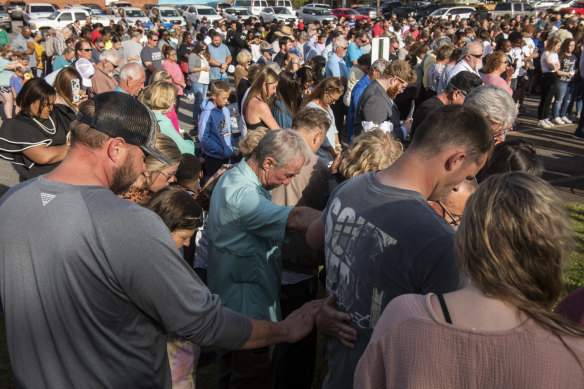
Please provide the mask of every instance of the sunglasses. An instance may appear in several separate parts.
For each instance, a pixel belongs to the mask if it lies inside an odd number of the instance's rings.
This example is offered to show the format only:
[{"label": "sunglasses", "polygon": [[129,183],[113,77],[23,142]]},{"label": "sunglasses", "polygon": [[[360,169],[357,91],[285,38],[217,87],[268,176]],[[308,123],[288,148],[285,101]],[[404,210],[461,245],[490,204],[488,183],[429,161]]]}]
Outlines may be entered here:
[{"label": "sunglasses", "polygon": [[481,54],[470,54],[469,52],[469,55],[478,59],[480,59],[484,56]]},{"label": "sunglasses", "polygon": [[89,52],[93,51],[91,50],[93,49],[80,49],[80,51]]}]

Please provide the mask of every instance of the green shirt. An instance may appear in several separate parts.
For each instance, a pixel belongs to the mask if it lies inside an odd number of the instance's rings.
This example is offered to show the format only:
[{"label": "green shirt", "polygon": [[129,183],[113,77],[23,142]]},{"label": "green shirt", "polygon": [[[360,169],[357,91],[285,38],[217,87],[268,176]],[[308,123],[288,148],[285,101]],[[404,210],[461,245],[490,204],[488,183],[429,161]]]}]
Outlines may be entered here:
[{"label": "green shirt", "polygon": [[192,141],[184,139],[175,129],[170,119],[163,115],[157,112],[153,112],[156,118],[160,127],[160,132],[165,135],[170,137],[176,144],[180,150],[182,154],[188,153],[194,155],[195,147],[194,143]]},{"label": "green shirt", "polygon": [[279,298],[282,267],[280,255],[280,243],[286,239],[286,223],[292,207],[278,206],[271,201],[271,193],[262,186],[255,174],[243,159],[239,164],[222,176],[213,192],[210,205],[208,224],[209,249],[208,254],[208,273],[209,289],[221,296],[223,305],[227,307],[256,319],[278,321],[281,317]]}]

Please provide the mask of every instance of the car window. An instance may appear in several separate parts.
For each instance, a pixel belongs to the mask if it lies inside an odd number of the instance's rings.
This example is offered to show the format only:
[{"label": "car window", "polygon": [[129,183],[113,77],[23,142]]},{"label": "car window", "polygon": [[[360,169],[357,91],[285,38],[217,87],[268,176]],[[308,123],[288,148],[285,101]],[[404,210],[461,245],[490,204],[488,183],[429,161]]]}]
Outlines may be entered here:
[{"label": "car window", "polygon": [[439,9],[435,11],[430,15],[439,16],[444,15],[446,13],[447,9]]},{"label": "car window", "polygon": [[276,8],[273,8],[273,9],[270,7],[265,7],[263,10],[263,12],[268,13],[273,13]]},{"label": "car window", "polygon": [[48,15],[48,19],[53,20],[54,20],[58,17],[59,13],[60,12],[56,11],[53,13],[49,16]]},{"label": "car window", "polygon": [[63,13],[59,19],[59,21],[72,21],[72,17],[71,13],[67,12],[68,13]]},{"label": "car window", "polygon": [[527,4],[524,4],[524,9],[525,11],[529,11],[530,12],[534,10],[534,9],[531,5]]},{"label": "car window", "polygon": [[506,11],[511,10],[511,4],[509,3],[498,3],[495,8],[496,11]]},{"label": "car window", "polygon": [[38,12],[53,12],[56,10],[51,6],[30,6],[30,11],[31,13]]},{"label": "car window", "polygon": [[198,10],[199,15],[217,15],[217,13],[214,9],[210,8],[202,8]]},{"label": "car window", "polygon": [[162,10],[160,11],[162,16],[165,17],[175,17],[179,16],[176,10],[172,9],[173,10]]}]

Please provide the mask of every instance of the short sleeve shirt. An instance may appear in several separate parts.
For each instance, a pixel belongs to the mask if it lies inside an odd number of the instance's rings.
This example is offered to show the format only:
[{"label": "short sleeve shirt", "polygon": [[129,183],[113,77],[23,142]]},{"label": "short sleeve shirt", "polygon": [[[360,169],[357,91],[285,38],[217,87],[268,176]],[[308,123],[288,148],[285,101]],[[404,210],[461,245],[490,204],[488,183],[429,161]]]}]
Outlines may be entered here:
[{"label": "short sleeve shirt", "polygon": [[209,249],[208,254],[208,272],[209,288],[221,296],[223,304],[227,307],[256,319],[278,321],[281,317],[279,299],[282,267],[280,253],[280,245],[286,238],[286,222],[293,207],[279,206],[271,202],[271,193],[262,186],[257,177],[244,159],[236,166],[221,177],[213,193],[209,209],[208,230]]},{"label": "short sleeve shirt", "polygon": [[[229,50],[225,44],[221,44],[220,46],[216,47],[210,43],[208,46],[208,51],[212,59],[220,63],[224,63],[230,54]],[[215,66],[210,66],[210,80],[216,80],[221,78],[220,68]]]},{"label": "short sleeve shirt", "polygon": [[329,56],[326,68],[326,77],[343,77],[348,80],[348,70],[346,65],[343,59],[340,58],[334,53]]},{"label": "short sleeve shirt", "polygon": [[[17,52],[25,52],[28,50],[27,43],[35,43],[31,36],[27,40],[21,35],[23,34],[18,34],[12,41],[13,50]],[[37,63],[35,56],[31,54],[28,59],[28,65],[32,68],[36,67]]]},{"label": "short sleeve shirt", "polygon": [[364,54],[364,48],[362,47],[358,48],[355,44],[354,42],[350,42],[347,53],[346,52],[345,60],[347,68],[349,69],[353,66],[352,62],[356,60]]},{"label": "short sleeve shirt", "polygon": [[157,46],[152,48],[147,45],[143,47],[140,55],[143,63],[151,62],[155,68],[159,70],[162,69],[162,62],[164,58],[160,50]]}]

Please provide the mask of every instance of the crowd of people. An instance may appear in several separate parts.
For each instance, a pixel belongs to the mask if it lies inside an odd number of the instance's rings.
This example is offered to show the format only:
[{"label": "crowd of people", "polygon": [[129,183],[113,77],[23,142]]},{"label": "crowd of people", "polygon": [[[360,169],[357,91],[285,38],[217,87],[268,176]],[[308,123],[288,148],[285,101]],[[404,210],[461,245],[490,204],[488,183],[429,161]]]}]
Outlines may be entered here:
[{"label": "crowd of people", "polygon": [[[0,48],[0,92],[4,99],[4,120],[0,128],[0,157],[13,162],[22,182],[0,198],[0,285],[12,369],[19,388],[128,387],[193,388],[202,345],[220,348],[217,388],[310,389],[316,379],[325,388],[517,387],[522,388],[581,387],[584,379],[584,316],[580,290],[554,308],[562,292],[562,268],[572,245],[570,220],[552,187],[540,178],[543,168],[532,142],[506,138],[525,109],[525,96],[539,94],[538,125],[546,129],[579,121],[573,138],[584,139],[582,110],[584,21],[541,13],[537,17],[399,18],[396,14],[370,22],[341,18],[321,24],[223,20],[167,29],[156,19],[152,28],[77,21],[61,30],[33,34],[28,26]],[[389,53],[371,51],[376,37],[389,40]],[[326,336],[325,356],[316,354],[317,330]],[[326,367],[322,381],[313,372],[318,357]],[[326,297],[318,300],[318,287],[326,289]]]}]

